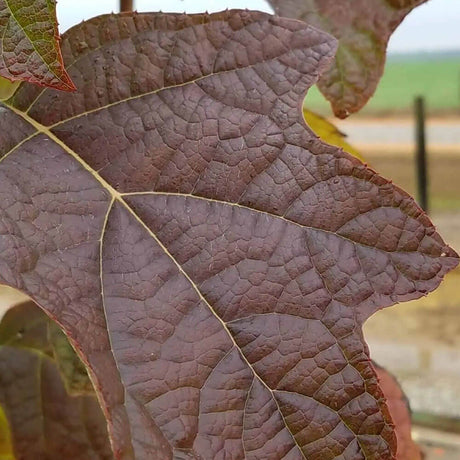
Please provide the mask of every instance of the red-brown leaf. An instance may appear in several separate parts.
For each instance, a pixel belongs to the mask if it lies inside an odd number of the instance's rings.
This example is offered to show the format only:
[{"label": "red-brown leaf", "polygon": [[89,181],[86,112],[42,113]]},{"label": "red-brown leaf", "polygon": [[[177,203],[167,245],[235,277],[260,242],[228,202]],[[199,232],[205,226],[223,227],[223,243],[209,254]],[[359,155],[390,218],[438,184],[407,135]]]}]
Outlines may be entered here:
[{"label": "red-brown leaf", "polygon": [[376,310],[399,301],[416,298],[437,287],[445,273],[458,264],[457,255],[444,242],[412,198],[349,155],[320,141],[305,125],[301,110],[303,96],[334,57],[335,39],[303,23],[256,12],[230,11],[211,15],[122,14],[99,17],[72,29],[63,39],[64,58],[79,91],[73,94],[22,86],[8,103],[0,107],[0,124],[15,128],[0,131],[0,281],[25,291],[63,327],[85,360],[107,412],[117,458],[178,458],[319,459],[394,459],[395,442],[391,421],[361,334],[362,322]]},{"label": "red-brown leaf", "polygon": [[379,366],[375,366],[380,385],[387,401],[387,405],[395,425],[395,430],[397,441],[397,460],[422,460],[422,454],[420,449],[416,443],[412,440],[411,429],[412,428],[410,407],[407,399],[395,377],[383,368]]},{"label": "red-brown leaf", "polygon": [[384,70],[387,44],[392,33],[411,10],[427,0],[267,0],[279,15],[302,20],[334,35],[339,41],[338,51],[331,67],[323,73],[318,82],[318,87],[331,104],[335,115],[340,118],[344,118],[362,108],[374,93]]}]

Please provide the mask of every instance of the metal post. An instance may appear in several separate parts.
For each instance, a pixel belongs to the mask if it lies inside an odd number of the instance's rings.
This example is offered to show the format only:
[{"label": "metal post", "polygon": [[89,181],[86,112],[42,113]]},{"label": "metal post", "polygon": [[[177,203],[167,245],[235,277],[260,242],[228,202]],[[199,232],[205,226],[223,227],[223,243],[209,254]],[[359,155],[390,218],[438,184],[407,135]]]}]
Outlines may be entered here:
[{"label": "metal post", "polygon": [[425,109],[424,98],[421,96],[416,96],[414,105],[416,122],[416,167],[417,193],[418,203],[423,210],[428,213],[429,208],[428,197],[428,181],[427,160],[426,143],[425,120]]},{"label": "metal post", "polygon": [[133,0],[120,0],[120,11],[133,11]]}]

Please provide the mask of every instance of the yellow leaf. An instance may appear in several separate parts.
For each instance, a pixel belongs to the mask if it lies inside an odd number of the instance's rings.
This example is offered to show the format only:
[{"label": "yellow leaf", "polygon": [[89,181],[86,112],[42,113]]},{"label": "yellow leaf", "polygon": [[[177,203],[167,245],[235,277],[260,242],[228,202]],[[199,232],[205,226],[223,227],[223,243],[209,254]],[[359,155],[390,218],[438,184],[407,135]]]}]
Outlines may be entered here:
[{"label": "yellow leaf", "polygon": [[13,450],[9,425],[5,413],[0,405],[0,460],[14,460]]},{"label": "yellow leaf", "polygon": [[362,161],[364,161],[363,158],[358,151],[345,140],[346,135],[326,119],[319,115],[305,108],[303,109],[304,119],[317,136],[327,143],[341,148]]}]

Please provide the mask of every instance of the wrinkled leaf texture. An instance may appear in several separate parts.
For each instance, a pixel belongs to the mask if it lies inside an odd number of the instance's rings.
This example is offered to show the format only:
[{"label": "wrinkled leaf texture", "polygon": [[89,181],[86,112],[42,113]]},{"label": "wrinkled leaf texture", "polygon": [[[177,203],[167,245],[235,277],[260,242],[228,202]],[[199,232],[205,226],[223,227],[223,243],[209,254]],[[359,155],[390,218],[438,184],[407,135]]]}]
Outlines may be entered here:
[{"label": "wrinkled leaf texture", "polygon": [[[54,351],[56,347],[54,339],[56,326],[33,302],[29,301],[8,310],[0,324],[0,410],[4,410],[11,434],[11,459],[24,460],[60,460],[64,459],[81,460],[108,460],[113,458],[107,433],[105,419],[93,390],[74,396],[67,392]],[[72,358],[77,361],[75,353]]]},{"label": "wrinkled leaf texture", "polygon": [[24,84],[0,110],[2,128],[0,171],[0,281],[28,293],[63,328],[87,366],[107,416],[116,458],[195,459],[393,459],[396,446],[392,424],[360,330],[363,321],[377,309],[429,293],[458,262],[456,253],[445,244],[429,220],[408,195],[346,153],[319,140],[305,124],[301,108],[304,94],[334,57],[335,39],[305,23],[256,12],[234,10],[210,15],[128,14],[101,16],[73,28],[63,39],[64,60],[79,90],[74,94],[43,90]]},{"label": "wrinkled leaf texture", "polygon": [[279,15],[302,20],[334,35],[339,41],[337,53],[331,67],[323,73],[318,83],[319,89],[330,102],[335,115],[340,118],[346,118],[349,114],[359,111],[367,102],[374,93],[384,70],[387,44],[392,33],[411,10],[428,0],[267,0]]},{"label": "wrinkled leaf texture", "polygon": [[56,0],[0,0],[0,75],[12,81],[26,81],[40,85],[47,86],[67,91],[74,91],[75,87],[64,67],[60,47],[60,40],[56,15]]}]

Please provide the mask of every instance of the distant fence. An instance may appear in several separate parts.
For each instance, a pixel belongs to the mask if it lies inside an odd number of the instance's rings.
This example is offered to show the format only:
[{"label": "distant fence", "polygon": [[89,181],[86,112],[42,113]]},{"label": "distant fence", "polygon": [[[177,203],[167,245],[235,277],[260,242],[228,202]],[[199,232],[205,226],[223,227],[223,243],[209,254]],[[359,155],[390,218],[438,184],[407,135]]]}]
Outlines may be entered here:
[{"label": "distant fence", "polygon": [[423,210],[428,213],[429,212],[428,177],[427,157],[426,146],[426,131],[425,102],[423,96],[417,96],[414,102],[415,124],[415,142],[416,146],[415,155],[417,190],[417,199],[418,203]]}]

